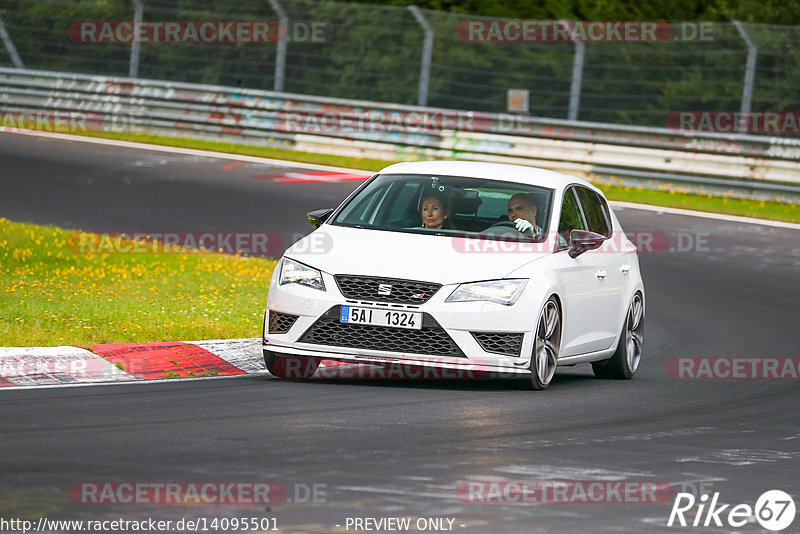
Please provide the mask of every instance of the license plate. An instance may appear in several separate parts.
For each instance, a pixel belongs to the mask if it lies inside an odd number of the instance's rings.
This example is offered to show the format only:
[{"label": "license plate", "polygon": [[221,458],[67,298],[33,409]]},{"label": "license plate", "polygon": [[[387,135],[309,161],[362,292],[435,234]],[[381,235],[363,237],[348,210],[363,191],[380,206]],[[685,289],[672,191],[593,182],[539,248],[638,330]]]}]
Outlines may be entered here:
[{"label": "license plate", "polygon": [[340,323],[358,324],[362,324],[420,330],[422,327],[422,313],[372,308],[366,308],[347,306],[341,306]]}]

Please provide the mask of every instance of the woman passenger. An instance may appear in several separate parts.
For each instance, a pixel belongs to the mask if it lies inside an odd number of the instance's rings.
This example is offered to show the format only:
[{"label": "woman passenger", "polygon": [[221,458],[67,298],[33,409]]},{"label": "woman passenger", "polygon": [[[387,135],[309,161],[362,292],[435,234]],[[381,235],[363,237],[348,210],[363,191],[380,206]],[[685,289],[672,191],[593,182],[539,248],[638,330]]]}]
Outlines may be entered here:
[{"label": "woman passenger", "polygon": [[444,195],[437,192],[431,192],[423,195],[421,206],[421,215],[424,228],[432,229],[455,229],[451,217],[451,211],[449,199]]}]

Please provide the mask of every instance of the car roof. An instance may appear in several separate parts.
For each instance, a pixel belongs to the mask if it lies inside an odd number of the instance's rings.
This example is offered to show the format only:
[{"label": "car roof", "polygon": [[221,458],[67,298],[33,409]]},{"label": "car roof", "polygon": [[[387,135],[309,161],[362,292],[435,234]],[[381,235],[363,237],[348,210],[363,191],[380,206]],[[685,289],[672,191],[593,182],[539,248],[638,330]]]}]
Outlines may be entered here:
[{"label": "car roof", "polygon": [[568,185],[576,183],[587,186],[593,190],[598,190],[590,183],[584,179],[558,172],[535,167],[508,164],[466,161],[421,161],[419,162],[408,162],[393,164],[381,170],[379,174],[437,174],[445,176],[463,176],[516,182],[546,187],[554,189],[565,189]]}]

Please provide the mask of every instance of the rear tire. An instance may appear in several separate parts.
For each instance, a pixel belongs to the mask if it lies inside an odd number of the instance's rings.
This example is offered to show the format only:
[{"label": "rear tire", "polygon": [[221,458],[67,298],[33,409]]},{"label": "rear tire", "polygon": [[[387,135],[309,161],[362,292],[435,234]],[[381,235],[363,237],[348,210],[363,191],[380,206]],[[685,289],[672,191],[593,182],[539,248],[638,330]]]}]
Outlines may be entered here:
[{"label": "rear tire", "polygon": [[534,335],[534,342],[529,369],[531,373],[522,380],[523,388],[535,390],[542,390],[549,386],[555,373],[560,349],[561,335],[561,319],[559,306],[555,298],[551,297],[544,305],[539,317]]},{"label": "rear tire", "polygon": [[599,362],[593,362],[592,367],[595,377],[609,379],[629,379],[633,377],[639,366],[643,350],[644,316],[644,307],[641,293],[636,292],[630,305],[625,319],[616,351],[610,359]]},{"label": "rear tire", "polygon": [[281,356],[271,351],[265,350],[263,351],[266,368],[273,376],[283,379],[307,379],[314,375],[319,365],[319,360],[315,358],[305,357]]}]

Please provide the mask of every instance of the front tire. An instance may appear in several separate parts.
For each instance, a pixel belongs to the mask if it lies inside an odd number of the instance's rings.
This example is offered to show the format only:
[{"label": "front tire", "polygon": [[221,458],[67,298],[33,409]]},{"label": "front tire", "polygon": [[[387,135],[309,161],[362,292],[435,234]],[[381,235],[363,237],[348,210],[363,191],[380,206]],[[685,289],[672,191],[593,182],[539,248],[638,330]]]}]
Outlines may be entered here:
[{"label": "front tire", "polygon": [[561,341],[561,319],[559,306],[555,298],[551,297],[544,305],[540,314],[534,336],[534,344],[529,368],[531,372],[524,380],[523,384],[526,388],[534,390],[542,390],[549,386],[555,373]]},{"label": "front tire", "polygon": [[643,353],[644,313],[643,297],[638,291],[631,302],[624,322],[617,349],[611,358],[604,361],[592,363],[593,372],[597,378],[618,379],[629,379],[633,377],[637,370]]},{"label": "front tire", "polygon": [[314,375],[319,365],[319,360],[315,358],[303,357],[281,356],[271,351],[265,350],[263,351],[266,368],[273,376],[283,379],[307,379]]}]

